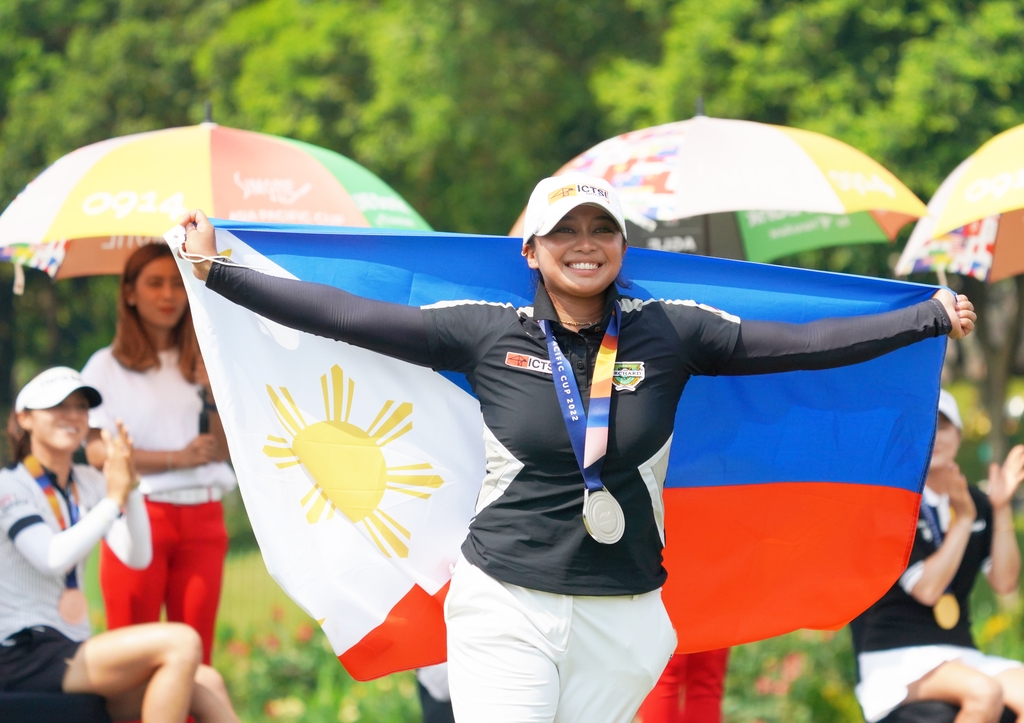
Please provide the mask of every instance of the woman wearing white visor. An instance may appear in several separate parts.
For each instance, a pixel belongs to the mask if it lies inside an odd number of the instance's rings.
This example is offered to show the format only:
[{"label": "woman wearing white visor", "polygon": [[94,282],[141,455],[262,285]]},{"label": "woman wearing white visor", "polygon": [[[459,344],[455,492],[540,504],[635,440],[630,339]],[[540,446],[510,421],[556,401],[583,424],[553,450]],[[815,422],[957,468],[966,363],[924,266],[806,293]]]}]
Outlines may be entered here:
[{"label": "woman wearing white visor", "polygon": [[106,462],[102,473],[86,465],[73,465],[72,457],[88,435],[88,411],[101,403],[101,396],[72,369],[57,366],[36,376],[19,393],[7,428],[15,463],[0,472],[0,597],[0,690],[99,694],[106,699],[111,716],[119,720],[141,717],[144,723],[182,723],[190,713],[198,723],[238,723],[220,676],[213,669],[201,665],[202,648],[198,634],[183,624],[165,623],[131,626],[92,637],[86,600],[82,591],[84,560],[102,538],[122,561],[133,568],[145,568],[151,557],[149,522],[133,470],[131,441],[122,426],[115,437],[105,432]]},{"label": "woman wearing white visor", "polygon": [[[622,295],[615,284],[626,249],[625,226],[616,191],[602,179],[570,174],[539,182],[527,207],[523,256],[539,278],[534,305],[521,308],[470,300],[416,308],[367,300],[331,287],[274,277],[214,259],[214,230],[201,211],[185,216],[186,252],[210,289],[276,322],[432,368],[464,373],[478,398],[483,416],[487,467],[474,517],[446,599],[450,691],[456,720],[461,723],[518,721],[629,722],[664,668],[675,646],[675,635],[661,600],[663,531],[657,511],[678,400],[690,375],[745,374],[827,367],[863,361],[924,338],[949,333],[959,337],[971,329],[975,318],[969,302],[942,291],[938,299],[888,314],[794,325],[747,321],[691,301],[644,301]],[[613,383],[614,369],[630,370],[629,384]]]}]

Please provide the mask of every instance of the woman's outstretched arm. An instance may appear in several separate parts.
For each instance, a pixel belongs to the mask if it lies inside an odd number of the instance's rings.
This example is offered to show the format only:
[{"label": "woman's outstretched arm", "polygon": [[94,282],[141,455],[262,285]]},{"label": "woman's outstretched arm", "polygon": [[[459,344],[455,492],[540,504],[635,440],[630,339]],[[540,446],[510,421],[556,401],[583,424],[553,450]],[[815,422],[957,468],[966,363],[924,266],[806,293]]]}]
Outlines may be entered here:
[{"label": "woman's outstretched arm", "polygon": [[[971,302],[964,296],[953,298],[951,292],[941,291],[948,299],[939,296],[906,308],[880,314],[824,319],[803,324],[759,321],[742,321],[735,349],[730,359],[717,373],[724,375],[746,375],[831,368],[864,362],[924,339],[949,334],[958,338],[972,331],[976,319]],[[956,317],[956,325],[951,320],[951,314]]]},{"label": "woman's outstretched arm", "polygon": [[235,303],[282,325],[312,334],[345,342],[422,366],[435,366],[435,360],[429,349],[424,312],[420,308],[368,299],[326,285],[276,277],[243,267],[215,263],[207,276],[207,287]]},{"label": "woman's outstretched arm", "polygon": [[[419,308],[367,299],[330,286],[274,277],[246,268],[204,260],[193,263],[193,273],[211,289],[233,302],[277,323],[312,334],[342,341],[422,366],[438,366],[429,347],[425,315]],[[182,217],[181,223],[187,234],[183,248],[188,254],[208,258],[216,257],[215,230],[203,211],[195,210]]]}]

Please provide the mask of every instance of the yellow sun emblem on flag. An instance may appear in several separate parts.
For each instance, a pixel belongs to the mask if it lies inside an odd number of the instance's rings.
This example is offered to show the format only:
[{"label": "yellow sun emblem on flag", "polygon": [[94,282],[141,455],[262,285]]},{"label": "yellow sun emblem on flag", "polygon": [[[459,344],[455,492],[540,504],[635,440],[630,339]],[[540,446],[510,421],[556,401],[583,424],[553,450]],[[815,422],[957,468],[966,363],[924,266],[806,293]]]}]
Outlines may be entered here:
[{"label": "yellow sun emblem on flag", "polygon": [[278,420],[292,440],[269,435],[263,450],[282,469],[301,464],[314,480],[313,488],[300,500],[309,523],[332,518],[338,509],[352,522],[363,527],[385,556],[404,558],[408,556],[411,533],[395,519],[379,508],[385,492],[391,491],[423,499],[429,498],[443,483],[443,478],[433,473],[430,463],[388,467],[383,452],[384,447],[412,430],[412,404],[406,401],[396,406],[393,400],[386,401],[372,423],[364,430],[349,422],[356,383],[335,364],[321,379],[325,417],[323,421],[308,423],[286,387],[279,387],[280,393],[267,384],[267,390]]}]

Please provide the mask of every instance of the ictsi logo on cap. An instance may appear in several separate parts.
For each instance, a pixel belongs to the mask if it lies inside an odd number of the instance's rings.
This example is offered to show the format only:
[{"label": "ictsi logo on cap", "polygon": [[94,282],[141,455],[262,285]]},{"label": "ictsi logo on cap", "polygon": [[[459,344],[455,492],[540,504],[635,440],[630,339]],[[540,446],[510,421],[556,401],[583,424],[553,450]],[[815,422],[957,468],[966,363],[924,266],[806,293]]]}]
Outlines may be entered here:
[{"label": "ictsi logo on cap", "polygon": [[580,194],[596,196],[606,200],[609,198],[608,192],[600,187],[586,184],[574,184],[560,187],[548,194],[548,203],[551,205],[564,198]]},{"label": "ictsi logo on cap", "polygon": [[605,179],[577,173],[570,173],[560,176],[547,178],[538,183],[531,195],[525,214],[523,230],[524,244],[534,236],[546,236],[558,222],[575,207],[582,205],[591,205],[604,209],[623,233],[625,239],[625,222],[620,203],[615,190]]}]

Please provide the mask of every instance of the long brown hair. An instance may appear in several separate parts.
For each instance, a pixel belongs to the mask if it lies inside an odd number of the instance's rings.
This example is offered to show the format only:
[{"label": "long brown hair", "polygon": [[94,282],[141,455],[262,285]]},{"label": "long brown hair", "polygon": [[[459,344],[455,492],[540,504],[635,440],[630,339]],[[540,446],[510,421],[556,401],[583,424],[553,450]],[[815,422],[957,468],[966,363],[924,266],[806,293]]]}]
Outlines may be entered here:
[{"label": "long brown hair", "polygon": [[9,449],[12,461],[16,463],[25,459],[31,452],[31,438],[29,432],[22,428],[17,420],[16,412],[12,410],[9,417],[6,430],[8,438]]},{"label": "long brown hair", "polygon": [[[127,303],[127,295],[132,291],[142,270],[150,263],[161,258],[173,258],[171,249],[164,243],[156,242],[137,249],[126,262],[120,285],[117,329],[112,345],[112,354],[124,367],[139,372],[158,367],[160,363],[156,348],[143,326],[137,309]],[[173,343],[180,353],[178,367],[185,380],[194,383],[199,355],[198,343],[195,334],[190,309],[186,307],[184,314],[172,332]]]}]

